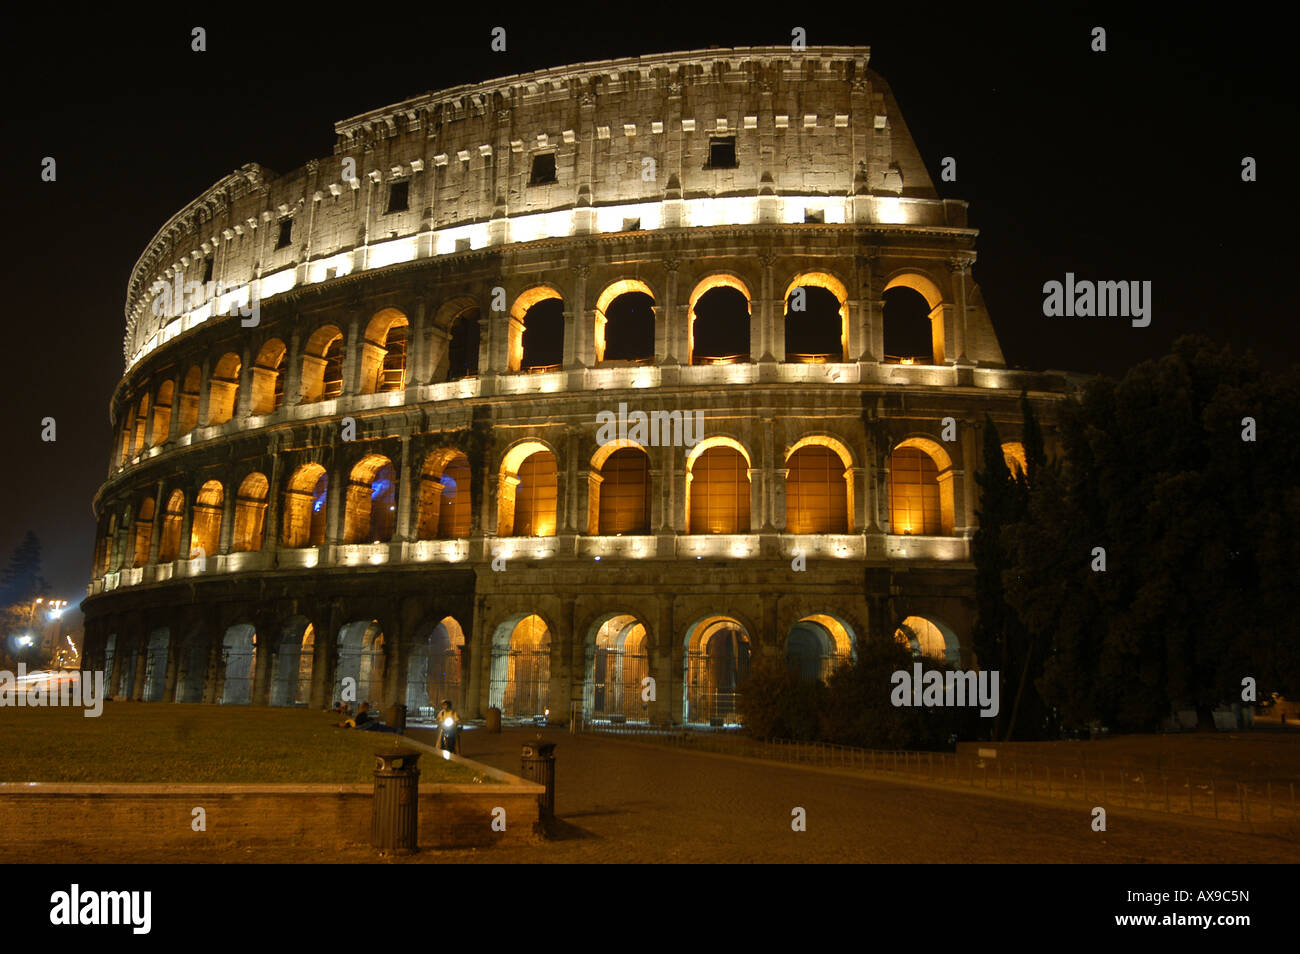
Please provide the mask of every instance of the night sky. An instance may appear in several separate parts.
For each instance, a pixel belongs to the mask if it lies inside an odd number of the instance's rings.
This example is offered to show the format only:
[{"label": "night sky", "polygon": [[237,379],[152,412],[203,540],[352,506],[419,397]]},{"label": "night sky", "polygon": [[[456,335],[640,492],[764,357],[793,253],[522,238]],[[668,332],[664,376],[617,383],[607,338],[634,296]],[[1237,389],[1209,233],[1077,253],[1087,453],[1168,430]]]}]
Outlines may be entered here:
[{"label": "night sky", "polygon": [[[729,21],[691,27],[698,6],[667,12],[658,4],[594,7],[576,16],[560,4],[542,21],[502,13],[458,22],[436,7],[344,6],[335,16],[303,8],[282,25],[268,24],[259,6],[243,7],[243,17],[214,18],[206,9],[130,15],[131,22],[49,13],[4,33],[5,253],[5,467],[0,468],[0,560],[6,561],[27,528],[39,534],[53,597],[79,601],[88,578],[95,530],[90,501],[107,472],[110,438],[107,404],[122,371],[123,303],[130,270],[157,228],[204,189],[248,161],[282,173],[333,151],[333,122],[429,90],[587,60],[717,46],[788,44],[792,27],[805,27],[810,45],[870,45],[872,67],[889,82],[940,194],[970,201],[970,223],[981,231],[975,272],[1010,365],[1114,374],[1164,351],[1179,334],[1195,331],[1256,352],[1271,367],[1290,366],[1300,340],[1290,279],[1297,267],[1290,226],[1296,114],[1291,31],[1256,8],[1209,18],[1179,10],[1180,22],[1129,11],[1039,12],[1031,19],[926,11],[911,20],[833,5],[775,20],[739,6]],[[1154,318],[1144,330],[1121,320],[1043,318],[1042,284],[1069,271],[1087,279],[1152,281]],[[190,28],[208,30],[208,53],[190,52]],[[938,181],[943,156],[957,158],[957,183]],[[1257,159],[1259,182],[1241,182],[1241,157]],[[490,30],[507,29],[508,52],[489,52]],[[1107,27],[1107,53],[1090,51],[1092,27]],[[44,156],[58,160],[58,182],[39,181]],[[40,420],[57,418],[57,442],[40,441]]]}]

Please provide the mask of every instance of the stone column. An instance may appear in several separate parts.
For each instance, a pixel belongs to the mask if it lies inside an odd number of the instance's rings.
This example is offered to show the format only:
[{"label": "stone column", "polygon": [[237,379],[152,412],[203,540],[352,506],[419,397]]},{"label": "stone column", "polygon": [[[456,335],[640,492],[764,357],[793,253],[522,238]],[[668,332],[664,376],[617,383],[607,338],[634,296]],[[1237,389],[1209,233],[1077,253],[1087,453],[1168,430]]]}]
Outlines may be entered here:
[{"label": "stone column", "polygon": [[237,388],[236,405],[233,412],[233,418],[240,427],[244,427],[251,413],[251,398],[253,375],[253,362],[254,358],[251,348],[251,344],[245,343],[240,356],[241,362]]},{"label": "stone column", "polygon": [[198,414],[196,427],[206,427],[208,422],[211,388],[211,379],[212,363],[211,358],[205,358],[202,364],[200,372],[200,386],[198,406]]},{"label": "stone column", "polygon": [[222,519],[218,543],[218,553],[223,555],[230,553],[232,545],[238,487],[231,481],[226,486],[223,492]]},{"label": "stone column", "polygon": [[360,326],[363,319],[359,314],[353,314],[348,321],[345,331],[346,339],[343,366],[343,385],[342,396],[350,396],[360,393],[360,380],[362,364],[360,350],[361,330]]},{"label": "stone column", "polygon": [[165,489],[165,481],[159,480],[156,486],[155,497],[154,519],[151,529],[148,555],[147,560],[147,565],[156,565],[158,561],[165,503],[164,497]]},{"label": "stone column", "polygon": [[965,259],[952,259],[948,264],[952,279],[956,312],[953,323],[955,340],[953,350],[956,355],[956,365],[966,365],[973,363],[967,356],[968,337],[967,275],[971,262]]},{"label": "stone column", "polygon": [[400,543],[413,539],[412,528],[412,483],[419,475],[413,475],[410,447],[410,434],[401,434],[401,446],[400,463],[398,471],[396,535],[393,542]]},{"label": "stone column", "polygon": [[190,556],[190,544],[192,532],[193,510],[197,495],[185,488],[181,528],[177,556],[178,560],[188,560]]},{"label": "stone column", "polygon": [[770,251],[765,251],[758,256],[763,267],[759,292],[760,298],[754,303],[751,318],[750,353],[752,361],[783,361],[785,357],[784,309],[779,307],[775,295],[773,269],[775,257]]}]

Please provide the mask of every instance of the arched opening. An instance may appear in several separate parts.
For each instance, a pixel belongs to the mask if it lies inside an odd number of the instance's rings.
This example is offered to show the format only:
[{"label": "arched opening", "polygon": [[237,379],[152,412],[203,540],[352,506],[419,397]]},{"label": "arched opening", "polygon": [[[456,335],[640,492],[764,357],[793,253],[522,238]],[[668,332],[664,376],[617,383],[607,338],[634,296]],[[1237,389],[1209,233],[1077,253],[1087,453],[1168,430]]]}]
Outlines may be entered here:
[{"label": "arched opening", "polygon": [[283,342],[278,339],[272,338],[263,344],[255,360],[251,377],[250,409],[253,415],[264,415],[272,413],[282,405],[287,357],[287,349]]},{"label": "arched opening", "polygon": [[850,664],[855,657],[855,635],[847,625],[827,614],[812,614],[796,622],[787,635],[785,649],[786,665],[792,675],[804,682],[826,681],[838,667]]},{"label": "arched opening", "polygon": [[564,304],[560,298],[549,298],[532,305],[523,316],[524,325],[521,337],[521,356],[518,370],[541,373],[560,369],[563,358],[564,332]]},{"label": "arched opening", "polygon": [[137,406],[134,418],[134,431],[132,456],[137,456],[146,448],[146,437],[147,427],[150,417],[150,395],[146,394],[141,396],[140,400]]},{"label": "arched opening", "polygon": [[326,325],[317,329],[308,339],[303,349],[300,404],[305,404],[334,399],[342,393],[343,379],[344,336],[336,325]]},{"label": "arched opening", "polygon": [[648,534],[650,530],[651,485],[649,469],[649,459],[645,450],[639,446],[625,446],[617,448],[604,448],[598,453],[589,476],[591,506],[596,515],[595,527],[589,527],[589,531],[600,535]]},{"label": "arched opening", "polygon": [[596,628],[593,646],[589,647],[586,687],[584,694],[584,712],[588,718],[609,720],[613,722],[646,722],[649,718],[649,703],[642,698],[643,681],[649,674],[646,626],[634,616],[623,614],[608,618]]},{"label": "arched opening", "polygon": [[188,558],[203,559],[216,554],[219,548],[224,499],[223,487],[218,480],[204,482],[193,505],[191,538],[189,542]]},{"label": "arched opening", "polygon": [[324,467],[313,462],[299,467],[290,478],[285,494],[283,544],[287,548],[319,547],[325,543],[328,478]]},{"label": "arched opening", "polygon": [[153,417],[153,426],[151,446],[159,446],[168,441],[175,387],[175,382],[169,379],[163,382],[158,388],[154,402]]},{"label": "arched opening", "polygon": [[197,366],[191,366],[187,371],[183,380],[179,404],[179,410],[178,433],[183,435],[191,432],[197,427],[201,388],[201,369]]},{"label": "arched opening", "polygon": [[747,288],[739,280],[729,276],[719,275],[704,279],[691,295],[688,314],[688,346],[691,364],[700,365],[732,364],[750,361],[751,354],[750,321],[750,296]]},{"label": "arched opening", "polygon": [[237,624],[227,629],[222,644],[222,663],[225,675],[220,704],[225,705],[251,705],[256,665],[257,640],[254,628],[251,624]]},{"label": "arched opening", "polygon": [[386,308],[374,315],[368,324],[362,349],[362,378],[361,393],[383,393],[404,389],[406,380],[406,362],[409,322],[406,316],[396,309]]},{"label": "arched opening", "polygon": [[447,367],[445,379],[449,381],[476,376],[478,372],[480,338],[479,309],[475,307],[467,310],[457,317],[452,324],[447,355]]},{"label": "arched opening", "polygon": [[348,544],[389,542],[396,526],[396,472],[390,460],[380,455],[366,455],[351,471],[345,504],[344,531],[344,542]]},{"label": "arched opening", "polygon": [[214,366],[209,384],[208,426],[222,425],[233,418],[237,403],[241,362],[239,356],[231,352],[221,356]]},{"label": "arched opening", "polygon": [[787,459],[786,496],[786,531],[793,534],[848,533],[851,487],[844,449],[810,441],[800,443]]},{"label": "arched opening", "polygon": [[845,360],[848,344],[849,315],[847,290],[838,279],[823,273],[799,275],[785,293],[785,360],[789,362],[819,364],[841,362]]},{"label": "arched opening", "polygon": [[131,447],[134,430],[133,421],[135,412],[133,407],[125,410],[121,429],[117,437],[118,459],[119,466],[125,466],[131,458]]},{"label": "arched opening", "polygon": [[470,535],[471,516],[470,471],[467,457],[463,452],[450,449],[441,449],[430,453],[426,458],[421,472],[417,539],[460,539]]},{"label": "arched opening", "polygon": [[749,533],[751,524],[749,461],[737,444],[719,442],[710,444],[706,441],[696,447],[694,455],[687,460],[687,515],[690,534],[726,534]]},{"label": "arched opening", "polygon": [[135,528],[132,566],[139,568],[145,566],[148,561],[152,531],[155,514],[155,500],[151,497],[146,497],[140,504],[135,520]]},{"label": "arched opening", "polygon": [[167,505],[164,511],[161,532],[159,558],[160,563],[172,562],[180,557],[180,540],[185,504],[185,496],[182,490],[177,489],[169,496]]},{"label": "arched opening", "polygon": [[177,676],[174,701],[182,703],[197,703],[202,702],[209,664],[210,651],[208,643],[201,632],[195,631],[185,638],[178,650],[177,657]]},{"label": "arched opening", "polygon": [[897,446],[890,455],[889,465],[890,507],[890,532],[899,535],[951,535],[954,530],[954,497],[951,460],[941,446],[925,438],[911,438]]},{"label": "arched opening", "polygon": [[314,628],[311,624],[300,618],[288,624],[281,635],[274,660],[271,681],[270,706],[305,706],[309,700],[314,648]]},{"label": "arched opening", "polygon": [[955,633],[947,626],[937,621],[922,616],[907,616],[895,631],[895,639],[909,647],[915,659],[930,659],[956,666],[960,664],[960,643]]},{"label": "arched opening", "polygon": [[170,634],[168,629],[164,627],[153,630],[150,635],[147,648],[146,667],[142,698],[146,702],[162,701],[165,690],[170,644]]},{"label": "arched opening", "polygon": [[653,295],[644,283],[633,278],[612,283],[599,297],[595,310],[595,361],[618,361],[641,363],[653,360],[655,341],[655,312]]},{"label": "arched opening", "polygon": [[941,291],[930,279],[916,273],[905,273],[888,281],[883,294],[884,305],[882,313],[884,361],[888,363],[941,365],[945,363],[945,307]]},{"label": "arched opening", "polygon": [[557,467],[554,453],[538,442],[526,442],[512,448],[506,455],[501,471],[498,506],[498,536],[555,536],[557,528]]},{"label": "arched opening", "polygon": [[716,616],[704,619],[688,629],[686,643],[683,721],[689,723],[719,725],[734,724],[740,721],[740,688],[749,677],[751,642],[745,627],[734,618]]},{"label": "arched opening", "polygon": [[529,615],[521,619],[516,617],[498,627],[493,638],[489,692],[490,704],[499,707],[505,716],[515,718],[532,718],[546,715],[549,695],[551,635],[541,616]]},{"label": "arched opening", "polygon": [[1011,476],[1017,479],[1027,474],[1027,458],[1024,446],[1019,442],[1014,441],[1002,443],[1001,447],[1004,457],[1004,461]]},{"label": "arched opening", "polygon": [[461,681],[461,665],[465,642],[462,627],[454,617],[447,616],[431,629],[427,638],[418,639],[412,644],[408,667],[406,697],[409,719],[429,720],[444,699],[458,706],[463,703]]},{"label": "arched opening", "polygon": [[269,486],[267,478],[262,473],[254,472],[249,474],[241,481],[236,497],[232,543],[232,552],[260,551],[263,546]]},{"label": "arched opening", "polygon": [[[369,702],[375,707],[382,702],[385,671],[386,667],[385,638],[379,622],[362,620],[348,623],[341,628],[339,634],[334,699],[354,702],[353,711],[362,702]],[[355,699],[348,698],[355,693]]]}]

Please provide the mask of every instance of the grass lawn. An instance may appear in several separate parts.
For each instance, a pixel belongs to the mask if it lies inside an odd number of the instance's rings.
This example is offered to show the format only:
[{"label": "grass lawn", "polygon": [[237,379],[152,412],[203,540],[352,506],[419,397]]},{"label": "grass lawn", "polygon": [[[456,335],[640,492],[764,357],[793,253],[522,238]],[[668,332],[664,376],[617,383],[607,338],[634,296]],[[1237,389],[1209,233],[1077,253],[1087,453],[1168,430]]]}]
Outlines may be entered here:
[{"label": "grass lawn", "polygon": [[[0,708],[0,782],[81,782],[372,783],[375,752],[404,745],[396,734],[335,728],[338,716],[313,710],[262,707],[221,707],[212,705],[108,702],[98,718],[85,718],[80,707]],[[495,783],[495,780],[425,753],[419,762],[422,783]]]}]

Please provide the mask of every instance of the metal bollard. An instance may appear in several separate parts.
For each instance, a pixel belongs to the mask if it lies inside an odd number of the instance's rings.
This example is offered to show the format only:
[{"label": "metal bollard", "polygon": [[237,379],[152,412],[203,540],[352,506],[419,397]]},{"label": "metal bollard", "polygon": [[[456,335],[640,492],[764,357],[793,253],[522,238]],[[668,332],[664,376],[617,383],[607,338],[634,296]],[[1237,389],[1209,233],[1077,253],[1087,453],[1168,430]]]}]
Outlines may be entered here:
[{"label": "metal bollard", "polygon": [[539,736],[537,740],[523,743],[521,763],[521,773],[523,777],[545,787],[545,793],[539,796],[539,819],[544,823],[553,819],[555,804],[555,763],[554,750],[557,744],[542,742]]},{"label": "metal bollard", "polygon": [[374,791],[372,799],[372,846],[382,853],[409,854],[418,850],[418,784],[420,773],[417,765],[421,752],[409,750],[375,752],[377,761],[374,773]]},{"label": "metal bollard", "polygon": [[487,733],[500,734],[502,730],[502,712],[500,708],[493,706],[488,709],[486,713],[485,726]]}]

